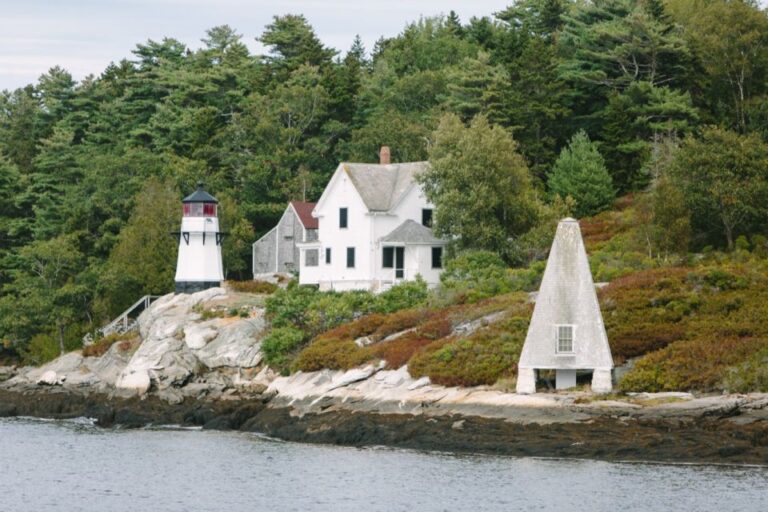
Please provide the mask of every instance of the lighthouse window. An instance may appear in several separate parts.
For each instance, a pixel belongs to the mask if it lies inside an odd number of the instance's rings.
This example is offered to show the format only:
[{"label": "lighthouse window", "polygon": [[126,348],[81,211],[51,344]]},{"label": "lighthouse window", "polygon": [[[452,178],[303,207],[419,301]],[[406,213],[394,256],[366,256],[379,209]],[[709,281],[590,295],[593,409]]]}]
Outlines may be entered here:
[{"label": "lighthouse window", "polygon": [[207,203],[203,205],[204,209],[204,216],[216,216],[216,204]]},{"label": "lighthouse window", "polygon": [[189,217],[199,217],[204,216],[204,207],[203,203],[185,203],[184,206],[184,216]]},{"label": "lighthouse window", "polygon": [[574,327],[573,325],[556,325],[557,335],[557,353],[573,353]]}]

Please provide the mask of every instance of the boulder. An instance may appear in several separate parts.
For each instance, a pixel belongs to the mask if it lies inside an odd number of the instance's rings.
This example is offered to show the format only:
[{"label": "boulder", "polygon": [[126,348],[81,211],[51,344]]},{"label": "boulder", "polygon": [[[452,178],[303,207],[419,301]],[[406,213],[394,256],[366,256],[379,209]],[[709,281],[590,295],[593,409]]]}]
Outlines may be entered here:
[{"label": "boulder", "polygon": [[141,395],[145,394],[149,390],[151,382],[148,371],[141,369],[135,370],[125,371],[121,374],[116,383],[116,388],[133,391]]},{"label": "boulder", "polygon": [[206,346],[206,344],[218,335],[218,331],[211,321],[199,324],[193,323],[185,325],[184,330],[184,339],[187,347],[194,350],[201,349]]},{"label": "boulder", "polygon": [[377,371],[377,367],[373,365],[368,365],[363,368],[357,368],[349,370],[345,372],[333,381],[332,385],[328,389],[328,391],[347,386],[350,384],[367,379]]},{"label": "boulder", "polygon": [[131,357],[129,353],[120,350],[119,343],[114,343],[103,356],[96,358],[85,358],[84,365],[103,384],[110,387],[114,387],[120,375],[125,369]]},{"label": "boulder", "polygon": [[51,370],[47,370],[37,379],[36,383],[39,385],[47,385],[51,386],[60,385],[66,380],[66,376],[59,377],[55,371]]},{"label": "boulder", "polygon": [[430,381],[429,377],[425,376],[418,379],[408,386],[407,389],[410,391],[414,390],[430,385],[431,381]]},{"label": "boulder", "polygon": [[245,319],[239,319],[233,322],[229,322],[218,328],[218,335],[201,348],[193,351],[194,355],[208,368],[230,367],[251,368],[258,366],[263,358],[260,349],[260,333],[264,328],[264,321],[262,315]]}]

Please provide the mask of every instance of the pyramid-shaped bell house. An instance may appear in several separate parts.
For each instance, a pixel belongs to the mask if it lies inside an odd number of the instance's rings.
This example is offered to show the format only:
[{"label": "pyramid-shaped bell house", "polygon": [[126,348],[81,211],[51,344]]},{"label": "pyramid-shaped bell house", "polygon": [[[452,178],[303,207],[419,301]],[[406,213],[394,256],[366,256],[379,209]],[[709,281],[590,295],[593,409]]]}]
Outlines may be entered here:
[{"label": "pyramid-shaped bell house", "polygon": [[556,388],[565,389],[576,385],[576,372],[580,370],[592,371],[592,390],[596,392],[607,392],[611,390],[613,361],[579,225],[575,219],[567,218],[559,222],[518,366],[517,393],[535,393],[537,370],[556,370]]}]

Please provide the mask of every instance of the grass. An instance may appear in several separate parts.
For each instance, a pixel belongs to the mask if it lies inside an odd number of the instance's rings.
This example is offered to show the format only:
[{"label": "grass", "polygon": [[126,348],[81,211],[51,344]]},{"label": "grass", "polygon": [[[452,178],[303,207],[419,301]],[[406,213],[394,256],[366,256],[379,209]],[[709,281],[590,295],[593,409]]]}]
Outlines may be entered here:
[{"label": "grass", "polygon": [[82,353],[84,357],[102,357],[115,343],[119,343],[118,348],[121,352],[126,352],[134,346],[132,342],[138,339],[138,334],[135,332],[129,332],[127,333],[118,334],[116,333],[103,337],[95,342],[93,344],[83,348]]}]

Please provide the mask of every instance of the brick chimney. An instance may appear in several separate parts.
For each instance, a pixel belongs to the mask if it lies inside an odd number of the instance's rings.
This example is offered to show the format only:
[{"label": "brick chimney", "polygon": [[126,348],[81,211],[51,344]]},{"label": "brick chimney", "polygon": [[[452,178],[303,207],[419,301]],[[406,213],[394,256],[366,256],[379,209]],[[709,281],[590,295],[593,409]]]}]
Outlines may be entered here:
[{"label": "brick chimney", "polygon": [[390,148],[387,146],[382,146],[379,153],[380,159],[380,164],[384,165],[391,164]]}]

